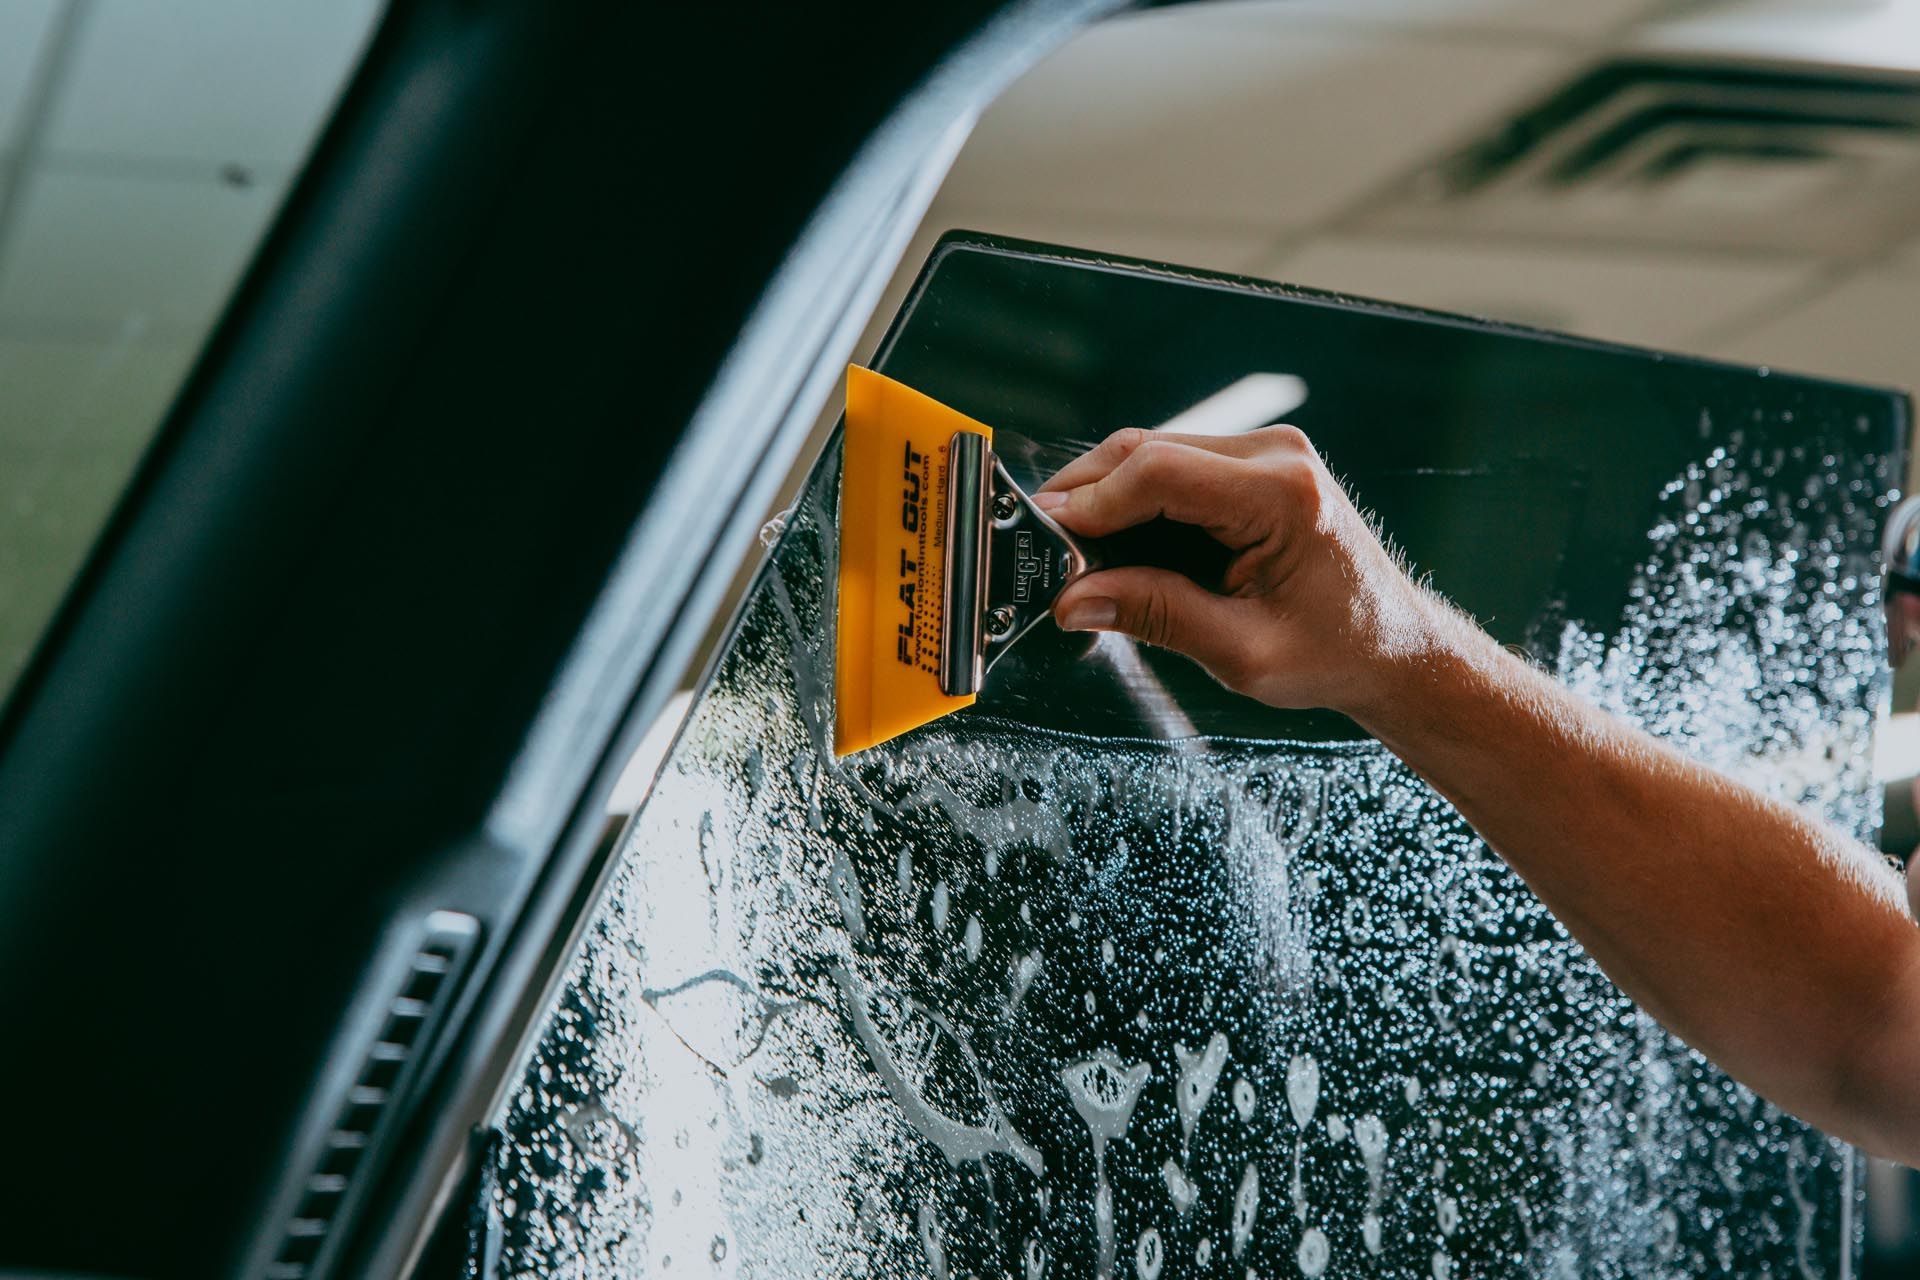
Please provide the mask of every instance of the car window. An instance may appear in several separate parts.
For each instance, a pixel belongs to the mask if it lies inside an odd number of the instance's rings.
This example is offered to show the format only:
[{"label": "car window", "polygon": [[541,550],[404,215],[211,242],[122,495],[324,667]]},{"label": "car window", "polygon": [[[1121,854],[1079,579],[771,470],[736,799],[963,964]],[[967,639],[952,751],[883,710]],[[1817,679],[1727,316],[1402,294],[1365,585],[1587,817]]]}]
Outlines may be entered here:
[{"label": "car window", "polygon": [[[1632,1006],[1455,811],[1378,744],[1333,715],[1277,713],[1226,694],[1180,658],[1042,629],[1004,659],[975,707],[844,761],[830,754],[837,450],[830,445],[790,515],[622,850],[497,1118],[505,1274],[1396,1276],[1846,1275],[1856,1258],[1856,1154],[1728,1080]],[[1690,753],[1867,837],[1876,821],[1866,747],[1886,686],[1873,547],[1906,441],[1895,396],[1267,286],[962,235],[934,254],[875,365],[989,424],[1017,479],[1032,482],[1115,425],[1256,426],[1278,411],[1303,426],[1434,584],[1576,688]],[[1247,381],[1291,398],[1245,406]]]},{"label": "car window", "polygon": [[367,40],[381,0],[305,4],[218,0],[155,4],[132,0],[18,0],[0,7],[0,699],[4,699],[123,488],[300,165]]}]

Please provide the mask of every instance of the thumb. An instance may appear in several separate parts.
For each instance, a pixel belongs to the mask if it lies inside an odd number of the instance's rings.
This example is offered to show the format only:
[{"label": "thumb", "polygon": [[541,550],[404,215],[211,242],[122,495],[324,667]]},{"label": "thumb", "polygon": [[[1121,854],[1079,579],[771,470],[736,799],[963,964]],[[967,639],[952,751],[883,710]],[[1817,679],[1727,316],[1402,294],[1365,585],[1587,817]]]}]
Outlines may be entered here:
[{"label": "thumb", "polygon": [[1130,566],[1100,571],[1083,577],[1067,587],[1053,608],[1062,629],[1120,632],[1151,645],[1178,651],[1215,670],[1228,665],[1228,650],[1240,641],[1242,620],[1231,616],[1230,600],[1209,591],[1182,574],[1154,567]]}]

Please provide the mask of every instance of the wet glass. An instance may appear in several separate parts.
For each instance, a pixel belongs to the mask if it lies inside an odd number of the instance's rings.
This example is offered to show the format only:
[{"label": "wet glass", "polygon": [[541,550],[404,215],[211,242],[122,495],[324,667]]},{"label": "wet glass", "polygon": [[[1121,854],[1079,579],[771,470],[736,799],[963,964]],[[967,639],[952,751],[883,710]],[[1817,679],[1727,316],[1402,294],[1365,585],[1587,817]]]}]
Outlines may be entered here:
[{"label": "wet glass", "polygon": [[[497,1191],[507,1275],[1008,1276],[1844,1276],[1857,1256],[1857,1156],[1757,1100],[1635,1010],[1443,799],[1340,717],[1276,712],[1228,695],[1178,657],[1041,629],[996,668],[975,708],[841,762],[830,753],[836,448],[828,448],[791,516],[621,853],[502,1110]],[[1115,426],[1161,423],[1254,373],[1302,379],[1307,399],[1291,413],[1436,586],[1584,693],[1698,757],[1868,838],[1878,821],[1867,748],[1886,693],[1875,547],[1906,439],[1905,402],[1892,395],[1055,250],[960,236],[935,254],[876,364],[989,424],[1018,478],[1031,482]]]}]

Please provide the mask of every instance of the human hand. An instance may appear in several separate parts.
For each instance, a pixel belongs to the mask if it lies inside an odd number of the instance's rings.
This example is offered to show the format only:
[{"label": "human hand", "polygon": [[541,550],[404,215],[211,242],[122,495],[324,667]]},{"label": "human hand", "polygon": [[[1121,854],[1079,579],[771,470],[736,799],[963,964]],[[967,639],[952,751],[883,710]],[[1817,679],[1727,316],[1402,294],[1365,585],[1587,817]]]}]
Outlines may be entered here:
[{"label": "human hand", "polygon": [[1169,569],[1128,565],[1094,572],[1068,586],[1053,608],[1058,624],[1069,630],[1114,631],[1191,656],[1229,688],[1281,708],[1329,707],[1359,717],[1392,695],[1396,680],[1430,656],[1455,622],[1449,608],[1409,578],[1297,428],[1280,425],[1232,437],[1197,437],[1123,429],[1060,471],[1034,495],[1035,503],[1072,532],[1098,538],[1161,516],[1200,527],[1235,553],[1218,594]]}]

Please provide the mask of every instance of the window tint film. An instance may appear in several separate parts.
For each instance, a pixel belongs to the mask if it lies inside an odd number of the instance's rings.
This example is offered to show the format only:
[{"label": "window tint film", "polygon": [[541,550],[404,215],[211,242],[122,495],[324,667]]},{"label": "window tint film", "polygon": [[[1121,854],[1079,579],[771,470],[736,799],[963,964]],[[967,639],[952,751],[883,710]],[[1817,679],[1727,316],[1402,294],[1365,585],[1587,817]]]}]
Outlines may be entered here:
[{"label": "window tint film", "polygon": [[[1231,698],[1178,658],[1042,629],[997,667],[976,707],[843,762],[830,753],[836,449],[828,449],[792,514],[648,799],[503,1108],[497,1198],[510,1274],[799,1276],[1590,1276],[1846,1274],[1855,1253],[1856,1156],[1728,1080],[1634,1009],[1452,809],[1383,749],[1334,716],[1278,713]],[[1906,437],[1903,402],[1883,394],[1032,247],[960,238],[937,252],[883,347],[879,367],[992,425],[1020,480],[1033,481],[1113,427],[1167,422],[1244,430],[1281,412],[1307,430],[1435,584],[1577,688],[1691,753],[1867,837],[1876,823],[1866,750],[1884,686],[1874,544]]]},{"label": "window tint film", "polygon": [[380,0],[263,3],[251,0],[10,0],[0,6],[0,701],[6,695],[118,498],[354,65],[382,6]]}]

